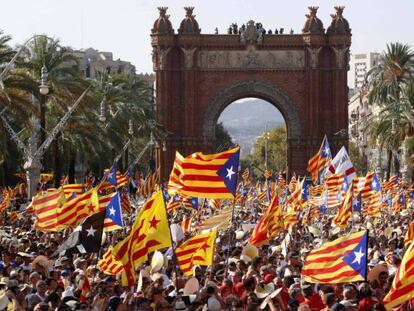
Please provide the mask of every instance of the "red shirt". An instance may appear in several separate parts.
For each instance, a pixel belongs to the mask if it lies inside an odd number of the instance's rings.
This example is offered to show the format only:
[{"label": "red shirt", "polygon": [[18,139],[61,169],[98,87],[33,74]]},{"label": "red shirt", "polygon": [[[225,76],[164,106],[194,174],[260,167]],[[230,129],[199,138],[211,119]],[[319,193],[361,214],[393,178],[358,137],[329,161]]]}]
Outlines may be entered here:
[{"label": "red shirt", "polygon": [[322,301],[321,297],[318,294],[314,293],[310,299],[304,298],[304,301],[299,305],[307,305],[309,306],[311,310],[318,311],[323,309],[326,307]]}]

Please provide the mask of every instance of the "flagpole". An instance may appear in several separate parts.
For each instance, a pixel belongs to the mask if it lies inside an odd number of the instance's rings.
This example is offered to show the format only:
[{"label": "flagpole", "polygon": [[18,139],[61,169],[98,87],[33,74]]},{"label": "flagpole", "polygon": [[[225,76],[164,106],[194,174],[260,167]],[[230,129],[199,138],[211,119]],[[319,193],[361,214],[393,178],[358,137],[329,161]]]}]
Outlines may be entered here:
[{"label": "flagpole", "polygon": [[176,257],[174,243],[172,236],[171,228],[171,224],[168,212],[167,211],[165,199],[163,191],[164,190],[162,186],[161,185],[161,189],[163,198],[164,209],[167,217],[168,226],[170,234],[171,247],[173,252],[172,258],[173,264],[173,271],[175,275],[175,287],[177,284],[177,280],[178,274],[177,276],[176,261]]},{"label": "flagpole", "polygon": [[[228,244],[227,254],[226,259],[226,264],[225,275],[227,278],[228,270],[229,259],[230,253],[230,249],[233,244],[235,234],[232,234],[232,230],[234,225],[234,213],[236,201],[235,197],[233,198],[232,209],[231,223],[230,232],[230,236]],[[213,264],[214,262],[214,257],[213,259]]]}]

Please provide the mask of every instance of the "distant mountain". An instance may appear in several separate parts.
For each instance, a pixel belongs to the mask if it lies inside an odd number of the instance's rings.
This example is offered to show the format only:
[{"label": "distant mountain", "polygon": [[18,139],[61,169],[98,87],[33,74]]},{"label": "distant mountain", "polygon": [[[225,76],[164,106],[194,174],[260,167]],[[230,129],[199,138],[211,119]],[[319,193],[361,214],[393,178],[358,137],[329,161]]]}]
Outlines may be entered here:
[{"label": "distant mountain", "polygon": [[224,110],[220,116],[218,122],[223,124],[225,128],[230,134],[234,142],[239,143],[241,147],[242,154],[247,154],[251,153],[253,146],[258,138],[265,131],[266,125],[269,130],[275,127],[286,124],[283,117],[279,111],[271,104],[261,99],[244,99],[233,103]]}]

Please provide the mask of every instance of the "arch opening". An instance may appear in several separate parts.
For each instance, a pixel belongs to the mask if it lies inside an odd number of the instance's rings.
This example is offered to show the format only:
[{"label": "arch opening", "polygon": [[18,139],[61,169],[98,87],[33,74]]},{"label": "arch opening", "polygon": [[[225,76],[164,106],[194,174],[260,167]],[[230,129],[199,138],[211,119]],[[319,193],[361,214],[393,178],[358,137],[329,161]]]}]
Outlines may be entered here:
[{"label": "arch opening", "polygon": [[287,138],[286,123],[284,117],[274,104],[268,101],[258,98],[243,98],[230,103],[219,115],[215,128],[215,143],[214,147],[216,151],[228,149],[229,145],[236,144],[240,145],[241,149],[241,159],[242,167],[251,167],[252,171],[261,176],[266,168],[273,172],[285,172],[287,164]]}]

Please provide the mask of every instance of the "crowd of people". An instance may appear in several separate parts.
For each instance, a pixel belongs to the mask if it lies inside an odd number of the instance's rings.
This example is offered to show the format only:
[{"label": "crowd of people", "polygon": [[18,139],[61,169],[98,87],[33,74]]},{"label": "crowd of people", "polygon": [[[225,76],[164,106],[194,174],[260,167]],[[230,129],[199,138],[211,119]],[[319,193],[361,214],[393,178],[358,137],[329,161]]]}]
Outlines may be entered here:
[{"label": "crowd of people", "polygon": [[[162,250],[164,261],[156,270],[150,254],[147,262],[136,268],[138,282],[134,287],[123,286],[122,275],[106,275],[98,269],[98,261],[109,247],[127,236],[135,219],[135,214],[145,202],[141,197],[131,195],[132,213],[124,216],[124,228],[104,234],[101,251],[96,253],[61,256],[56,253],[60,245],[69,237],[72,229],[55,232],[42,232],[34,229],[35,215],[25,213],[25,201],[16,193],[10,208],[3,213],[0,235],[0,310],[60,311],[73,310],[119,311],[124,310],[215,310],[284,310],[317,311],[321,310],[344,311],[358,310],[362,311],[385,310],[383,300],[390,287],[405,249],[404,238],[414,217],[412,211],[412,201],[408,198],[405,210],[397,213],[383,206],[380,215],[374,218],[365,215],[363,211],[354,214],[347,228],[342,229],[332,226],[333,211],[318,212],[306,225],[300,218],[287,230],[282,230],[266,244],[256,247],[248,243],[253,228],[266,208],[267,202],[253,196],[235,204],[232,218],[220,227],[215,245],[212,266],[194,266],[192,276],[185,277],[176,262],[173,248]],[[308,253],[327,242],[364,228],[369,229],[368,262],[368,276],[366,281],[346,284],[318,284],[305,282],[301,276],[301,269]],[[194,235],[200,224],[233,204],[232,200],[224,200],[215,206],[206,201],[197,210],[182,206],[168,212],[170,223],[182,226],[183,218],[192,217],[191,227],[183,228],[184,240]],[[10,211],[19,211],[20,215],[16,221],[10,218]],[[408,309],[414,306],[407,302],[403,307]],[[174,241],[175,248],[183,241]],[[90,288],[84,285],[86,276]]]}]

